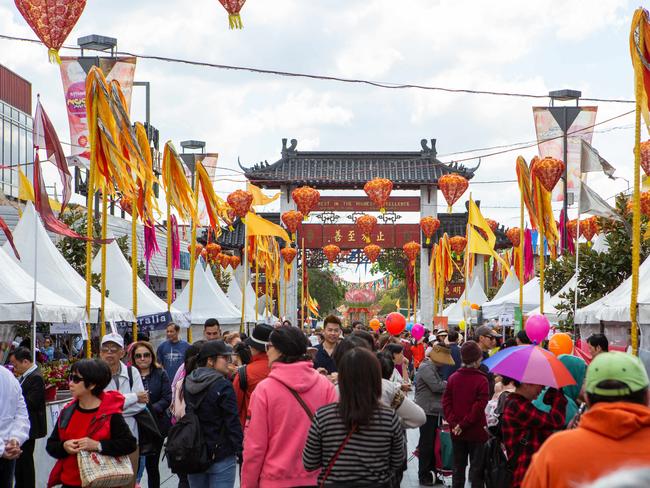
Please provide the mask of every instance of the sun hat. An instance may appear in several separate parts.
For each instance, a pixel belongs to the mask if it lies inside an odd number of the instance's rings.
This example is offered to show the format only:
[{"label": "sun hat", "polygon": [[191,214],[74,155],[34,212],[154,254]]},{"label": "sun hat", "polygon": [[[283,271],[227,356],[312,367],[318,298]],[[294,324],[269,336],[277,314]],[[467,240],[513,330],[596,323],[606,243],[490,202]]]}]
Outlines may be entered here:
[{"label": "sun hat", "polygon": [[245,340],[246,344],[260,351],[265,351],[266,346],[269,342],[270,335],[274,331],[274,327],[270,325],[263,323],[258,323],[253,330],[252,335]]},{"label": "sun hat", "polygon": [[[588,367],[586,375],[585,386],[585,390],[587,393],[610,397],[624,396],[634,392],[640,391],[649,386],[649,380],[647,372],[642,362],[638,357],[622,352],[606,352],[600,354],[595,357]],[[600,385],[606,381],[617,381],[625,385],[625,387],[619,388],[605,388]]]},{"label": "sun hat", "polygon": [[450,349],[439,344],[434,344],[430,349],[428,356],[433,362],[445,365],[454,365],[455,363],[451,355],[451,351]]}]

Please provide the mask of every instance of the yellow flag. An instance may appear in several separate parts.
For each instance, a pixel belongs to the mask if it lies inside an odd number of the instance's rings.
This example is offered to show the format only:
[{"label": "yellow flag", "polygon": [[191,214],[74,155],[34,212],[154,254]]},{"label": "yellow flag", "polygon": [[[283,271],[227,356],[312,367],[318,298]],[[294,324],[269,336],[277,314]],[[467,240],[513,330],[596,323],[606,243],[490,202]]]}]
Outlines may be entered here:
[{"label": "yellow flag", "polygon": [[276,236],[281,238],[287,242],[291,242],[291,239],[285,230],[281,227],[251,212],[248,212],[245,218],[247,233],[250,236]]},{"label": "yellow flag", "polygon": [[[18,169],[19,175],[19,194],[18,198],[22,200],[34,202],[35,200],[34,189],[31,182],[29,180],[19,167]],[[57,212],[61,212],[61,204],[53,198],[49,198],[50,207]]]},{"label": "yellow flag", "polygon": [[280,192],[277,192],[273,197],[269,197],[264,194],[260,188],[254,185],[249,182],[247,185],[247,190],[253,195],[253,199],[252,206],[264,205],[268,204],[276,200],[280,197]]},{"label": "yellow flag", "polygon": [[469,218],[468,216],[470,226],[475,226],[480,229],[484,231],[487,236],[487,243],[492,250],[496,242],[496,237],[494,233],[487,223],[485,219],[482,215],[478,207],[470,196],[469,205]]},{"label": "yellow flag", "polygon": [[492,256],[505,266],[509,270],[508,264],[496,252],[474,227],[470,225],[469,230],[469,253]]},{"label": "yellow flag", "polygon": [[400,305],[400,301],[399,298],[396,302],[396,304],[395,304],[398,311],[401,307]]}]

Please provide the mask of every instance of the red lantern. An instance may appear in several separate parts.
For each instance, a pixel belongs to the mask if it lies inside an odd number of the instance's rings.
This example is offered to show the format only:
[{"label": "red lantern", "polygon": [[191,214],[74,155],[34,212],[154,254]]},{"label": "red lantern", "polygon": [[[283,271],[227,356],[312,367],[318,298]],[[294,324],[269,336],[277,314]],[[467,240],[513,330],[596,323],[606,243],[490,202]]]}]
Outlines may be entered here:
[{"label": "red lantern", "polygon": [[283,213],[282,212],[281,219],[287,229],[292,235],[292,239],[295,240],[296,238],[296,232],[298,227],[304,218],[303,214],[299,211],[291,210]]},{"label": "red lantern", "polygon": [[369,244],[364,247],[363,250],[364,253],[370,262],[373,263],[376,261],[379,256],[381,252],[381,247],[375,244]]},{"label": "red lantern", "polygon": [[551,192],[558,182],[564,173],[565,166],[563,162],[557,159],[550,157],[546,157],[540,160],[535,160],[530,171],[534,177],[538,178],[543,187],[548,191]]},{"label": "red lantern", "polygon": [[580,232],[582,236],[584,236],[587,241],[591,241],[595,235],[599,233],[599,227],[596,216],[591,217],[584,220],[580,221]]},{"label": "red lantern", "polygon": [[420,251],[420,244],[414,241],[410,241],[403,245],[403,251],[408,259],[410,264],[413,265],[415,264],[417,257]]},{"label": "red lantern", "polygon": [[244,4],[246,0],[219,0],[219,1],[229,14],[229,25],[230,29],[243,29],[243,24],[240,15],[240,11]]},{"label": "red lantern", "polygon": [[464,252],[467,245],[467,239],[462,236],[454,236],[449,239],[450,249],[458,254],[462,254]]},{"label": "red lantern", "polygon": [[225,269],[229,266],[230,262],[230,255],[222,253],[218,254],[217,259],[223,269]]},{"label": "red lantern", "polygon": [[308,215],[311,210],[315,209],[320,199],[320,192],[312,187],[306,186],[295,188],[292,192],[292,198],[298,209],[303,214],[305,221]]},{"label": "red lantern", "polygon": [[378,207],[381,213],[385,213],[385,207],[393,187],[392,181],[384,178],[375,178],[372,180],[367,182],[364,186],[364,191],[372,202]]},{"label": "red lantern", "polygon": [[340,250],[339,246],[333,244],[329,244],[323,247],[323,251],[326,257],[330,264],[331,265],[335,262],[340,252]]},{"label": "red lantern", "polygon": [[233,270],[234,270],[240,265],[241,261],[239,257],[234,255],[229,257],[229,263]]},{"label": "red lantern", "polygon": [[514,247],[519,247],[520,245],[520,228],[516,227],[514,227],[507,230],[506,235],[511,242]]},{"label": "red lantern", "polygon": [[280,250],[280,253],[286,264],[289,265],[291,264],[297,255],[297,251],[295,248],[289,247],[285,247]]},{"label": "red lantern", "polygon": [[436,218],[431,216],[427,216],[420,219],[420,226],[423,233],[426,239],[424,244],[428,244],[431,242],[431,238],[440,227],[440,221]]},{"label": "red lantern", "polygon": [[650,140],[640,143],[640,163],[646,175],[650,177]]},{"label": "red lantern", "polygon": [[130,215],[131,215],[132,209],[132,203],[130,198],[126,195],[122,195],[119,200],[119,205],[122,210],[126,213]]},{"label": "red lantern", "polygon": [[573,220],[569,220],[566,225],[567,225],[567,231],[570,237],[574,240],[576,239],[577,233],[577,221],[578,220],[574,219]]},{"label": "red lantern", "polygon": [[650,217],[650,191],[645,191],[647,192],[641,192],[640,197],[640,209],[643,214],[649,217]]},{"label": "red lantern", "polygon": [[215,243],[209,243],[206,247],[207,252],[209,260],[212,262],[216,262],[218,258],[218,256],[221,252],[221,247],[219,244]]},{"label": "red lantern", "polygon": [[48,49],[49,58],[51,62],[55,61],[61,64],[58,52],[80,17],[86,5],[86,0],[15,0],[16,7],[38,37]]},{"label": "red lantern", "polygon": [[233,211],[233,215],[237,217],[244,218],[250,209],[253,201],[253,195],[248,191],[240,190],[236,190],[228,195],[227,201]]},{"label": "red lantern", "polygon": [[397,312],[391,312],[387,317],[385,323],[386,329],[388,333],[394,336],[398,335],[405,329],[406,325],[406,320],[404,316]]},{"label": "red lantern", "polygon": [[454,203],[462,196],[469,186],[468,180],[464,177],[455,173],[452,173],[441,176],[438,180],[438,186],[448,204],[448,210],[450,213]]},{"label": "red lantern", "polygon": [[496,232],[496,231],[498,227],[498,222],[494,220],[490,219],[485,219],[492,232]]},{"label": "red lantern", "polygon": [[[202,255],[203,247],[201,244],[197,243],[195,245],[195,259],[199,259],[197,258]],[[187,248],[188,252],[192,253],[191,252],[191,244],[189,244]]]},{"label": "red lantern", "polygon": [[355,223],[362,233],[365,242],[370,243],[371,241],[370,237],[372,232],[377,224],[377,219],[373,216],[364,214],[356,218]]}]

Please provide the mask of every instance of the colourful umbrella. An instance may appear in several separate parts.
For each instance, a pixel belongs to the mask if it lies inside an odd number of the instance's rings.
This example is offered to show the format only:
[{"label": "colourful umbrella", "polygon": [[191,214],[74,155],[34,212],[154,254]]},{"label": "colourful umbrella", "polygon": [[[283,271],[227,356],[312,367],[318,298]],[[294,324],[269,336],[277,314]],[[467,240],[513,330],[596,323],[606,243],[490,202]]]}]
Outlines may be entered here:
[{"label": "colourful umbrella", "polygon": [[492,373],[499,374],[512,378],[522,383],[529,383],[558,388],[575,384],[575,380],[565,366],[551,352],[534,345],[508,347],[482,362],[488,367]]}]

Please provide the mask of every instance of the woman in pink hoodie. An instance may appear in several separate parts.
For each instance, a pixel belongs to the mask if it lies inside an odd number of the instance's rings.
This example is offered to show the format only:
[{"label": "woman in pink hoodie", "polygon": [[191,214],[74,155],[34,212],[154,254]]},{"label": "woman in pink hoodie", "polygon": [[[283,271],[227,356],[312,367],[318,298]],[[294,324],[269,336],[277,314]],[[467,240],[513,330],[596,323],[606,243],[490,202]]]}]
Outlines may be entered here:
[{"label": "woman in pink hoodie", "polygon": [[333,384],[323,375],[317,373],[307,352],[310,343],[302,331],[295,327],[279,327],[271,334],[267,350],[271,371],[268,377],[257,386],[251,397],[244,434],[243,466],[241,472],[241,488],[277,488],[311,486],[317,485],[318,471],[309,473],[303,468],[302,453],[314,413],[321,406],[337,401],[337,395]]}]

